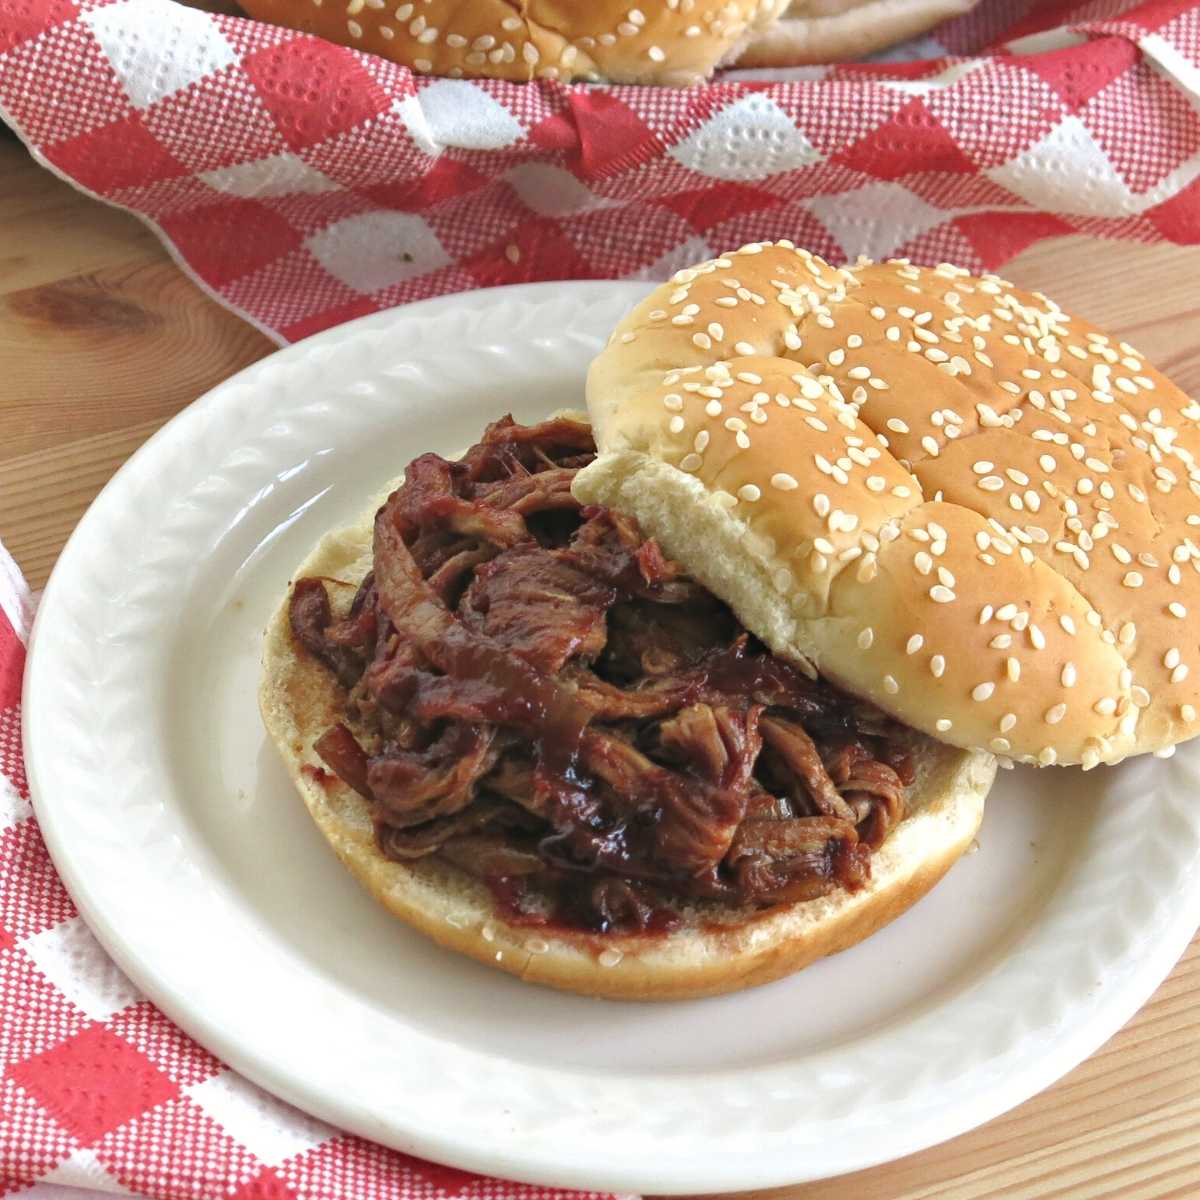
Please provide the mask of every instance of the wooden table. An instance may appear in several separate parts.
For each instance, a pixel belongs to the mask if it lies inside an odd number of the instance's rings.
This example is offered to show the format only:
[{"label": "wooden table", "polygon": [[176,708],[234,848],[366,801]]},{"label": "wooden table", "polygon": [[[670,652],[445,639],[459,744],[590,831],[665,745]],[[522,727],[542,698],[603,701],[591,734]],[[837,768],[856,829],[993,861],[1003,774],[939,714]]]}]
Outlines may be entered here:
[{"label": "wooden table", "polygon": [[[33,164],[15,142],[0,139],[0,536],[36,588],[43,584],[68,533],[93,497],[124,459],[154,430],[196,396],[273,349],[265,338],[206,298],[181,274],[152,235],[135,220],[77,194]],[[1049,1091],[984,1127],[929,1151],[848,1177],[769,1193],[801,1200],[923,1200],[935,1197],[1196,1197],[1200,1185],[1200,938],[1140,1014],[1102,1050]],[[1022,284],[1036,286],[1130,340],[1193,395],[1200,395],[1200,249],[1128,246],[1069,238],[1041,245],[1018,258],[1005,273]]]}]

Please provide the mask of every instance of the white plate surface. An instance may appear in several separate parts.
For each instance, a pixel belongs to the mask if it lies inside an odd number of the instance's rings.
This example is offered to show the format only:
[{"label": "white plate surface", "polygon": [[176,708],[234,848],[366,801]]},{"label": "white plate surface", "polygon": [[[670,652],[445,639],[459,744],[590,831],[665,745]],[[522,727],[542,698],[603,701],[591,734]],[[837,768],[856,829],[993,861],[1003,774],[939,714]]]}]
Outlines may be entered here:
[{"label": "white plate surface", "polygon": [[1200,744],[1167,761],[1137,760],[1116,769],[1002,772],[974,852],[930,896],[874,939],[791,979],[733,997],[659,1006],[598,1001],[541,990],[437,949],[378,909],[338,864],[310,822],[260,726],[255,701],[261,631],[296,565],[323,532],[349,521],[418,451],[462,449],[501,411],[529,421],[580,400],[586,364],[641,285],[580,283],[507,288],[416,305],[331,330],[260,362],[190,406],[135,455],[92,506],[62,555],[38,613],[26,686],[26,750],[37,813],[57,866],[96,935],[148,995],[196,1038],[261,1085],[326,1120],[406,1151],[482,1171],[564,1186],[667,1192],[736,1190],[825,1177],[903,1155],[965,1131],[1033,1095],[1093,1051],[1133,1014],[1175,962],[1200,918]]}]

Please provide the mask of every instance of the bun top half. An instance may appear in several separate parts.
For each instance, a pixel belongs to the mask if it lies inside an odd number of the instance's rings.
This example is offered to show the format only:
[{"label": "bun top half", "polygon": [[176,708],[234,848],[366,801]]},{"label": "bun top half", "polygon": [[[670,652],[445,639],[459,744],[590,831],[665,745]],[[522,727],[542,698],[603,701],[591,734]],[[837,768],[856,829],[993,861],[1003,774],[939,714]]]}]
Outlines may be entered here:
[{"label": "bun top half", "polygon": [[250,16],[320,35],[326,39],[386,57],[421,73],[455,78],[484,77],[521,81],[551,79],[687,85],[703,81],[717,65],[729,59],[780,15],[790,0],[585,0],[523,0],[411,0],[238,0]]},{"label": "bun top half", "polygon": [[788,242],[753,245],[679,272],[628,315],[590,369],[587,399],[601,457],[575,481],[579,497],[624,508],[767,642],[910,725],[948,743],[1027,762],[1094,765],[1148,750],[1162,752],[1200,730],[1200,519],[1200,407],[1126,344],[1065,313],[1047,297],[945,264],[926,269],[901,261],[836,268]]}]

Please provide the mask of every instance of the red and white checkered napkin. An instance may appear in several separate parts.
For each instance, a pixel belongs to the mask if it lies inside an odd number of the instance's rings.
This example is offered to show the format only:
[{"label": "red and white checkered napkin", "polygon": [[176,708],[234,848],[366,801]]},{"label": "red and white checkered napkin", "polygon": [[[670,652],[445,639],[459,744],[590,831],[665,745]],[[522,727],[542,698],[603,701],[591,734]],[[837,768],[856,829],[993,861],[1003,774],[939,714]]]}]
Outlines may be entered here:
[{"label": "red and white checkered napkin", "polygon": [[20,689],[32,603],[13,562],[0,545],[0,1194],[68,1200],[75,1188],[182,1200],[613,1200],[608,1197],[502,1182],[427,1163],[344,1134],[282,1103],[234,1073],[191,1040],[145,1000],[106,955],[84,925],[51,865],[30,806],[20,747]]},{"label": "red and white checkered napkin", "polygon": [[1200,242],[1200,12],[1194,0],[989,0],[892,62],[787,71],[770,82],[744,74],[691,90],[436,80],[325,41],[241,19],[204,15],[165,0],[0,0],[0,111],[42,159],[73,183],[148,218],[204,287],[271,333],[289,341],[355,316],[434,294],[500,283],[583,277],[661,277],[696,258],[757,238],[789,237],[834,260],[901,255],[993,269],[1035,240],[1075,230],[1142,241]]}]

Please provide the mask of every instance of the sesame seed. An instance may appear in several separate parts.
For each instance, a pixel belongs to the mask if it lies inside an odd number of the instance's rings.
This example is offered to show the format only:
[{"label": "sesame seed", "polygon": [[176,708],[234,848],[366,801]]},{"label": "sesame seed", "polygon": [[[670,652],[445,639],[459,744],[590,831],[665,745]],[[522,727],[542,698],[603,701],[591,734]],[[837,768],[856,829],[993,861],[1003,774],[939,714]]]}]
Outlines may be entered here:
[{"label": "sesame seed", "polygon": [[995,636],[988,643],[989,648],[998,649],[1007,649],[1011,647],[1012,641],[1012,634],[1004,633]]},{"label": "sesame seed", "polygon": [[983,702],[990,699],[995,689],[995,684],[989,680],[976,685],[973,689],[971,695],[973,700],[977,702]]},{"label": "sesame seed", "polygon": [[682,432],[685,427],[685,421],[683,417],[677,415],[672,417],[668,423],[669,432],[673,434],[678,434]]},{"label": "sesame seed", "polygon": [[1007,753],[1011,748],[1011,744],[1006,738],[997,736],[992,738],[989,744],[990,749],[998,753]]},{"label": "sesame seed", "polygon": [[1128,572],[1123,578],[1122,582],[1124,587],[1131,588],[1138,588],[1142,586],[1143,582],[1143,577],[1141,573],[1135,572]]},{"label": "sesame seed", "polygon": [[1181,663],[1171,672],[1170,679],[1170,683],[1180,683],[1186,678],[1189,672],[1189,667],[1185,664]]},{"label": "sesame seed", "polygon": [[935,653],[930,660],[929,667],[932,675],[936,678],[941,678],[945,670],[945,661],[944,656]]},{"label": "sesame seed", "polygon": [[938,603],[948,603],[953,602],[956,598],[955,593],[949,588],[941,584],[937,584],[930,588],[929,595],[931,599]]},{"label": "sesame seed", "polygon": [[770,482],[772,487],[778,490],[785,491],[796,490],[799,486],[799,482],[791,475],[783,472],[772,475]]},{"label": "sesame seed", "polygon": [[1052,746],[1047,746],[1042,748],[1037,757],[1040,765],[1047,766],[1053,765],[1057,760],[1057,752]]},{"label": "sesame seed", "polygon": [[920,650],[924,643],[924,639],[922,635],[918,634],[914,634],[908,640],[906,644],[906,654],[910,655],[914,654]]},{"label": "sesame seed", "polygon": [[678,467],[685,472],[693,472],[699,469],[703,461],[700,455],[694,452],[690,452],[681,459]]},{"label": "sesame seed", "polygon": [[738,489],[737,496],[743,501],[751,503],[756,502],[761,498],[761,492],[760,488],[753,484],[745,484]]},{"label": "sesame seed", "polygon": [[1044,648],[1046,643],[1044,635],[1036,624],[1029,625],[1029,639],[1035,649],[1040,650]]},{"label": "sesame seed", "polygon": [[1006,661],[1006,673],[1010,681],[1014,682],[1018,682],[1020,678],[1020,663],[1015,657],[1009,656]]},{"label": "sesame seed", "polygon": [[883,676],[882,683],[885,691],[890,694],[896,694],[900,689],[899,684],[892,675],[888,674]]},{"label": "sesame seed", "polygon": [[873,643],[874,637],[874,630],[870,627],[864,627],[860,632],[857,638],[857,644],[860,650],[866,650],[870,648]]},{"label": "sesame seed", "polygon": [[1190,704],[1186,704],[1180,705],[1180,716],[1184,721],[1191,722],[1196,719],[1196,709]]},{"label": "sesame seed", "polygon": [[1077,678],[1077,670],[1073,663],[1069,662],[1064,665],[1061,674],[1061,682],[1063,687],[1070,688],[1075,685]]},{"label": "sesame seed", "polygon": [[1067,705],[1064,703],[1059,703],[1048,709],[1044,715],[1045,722],[1052,725],[1061,722],[1065,716],[1067,711]]},{"label": "sesame seed", "polygon": [[947,732],[952,728],[953,722],[946,718],[939,718],[935,723],[935,727],[938,732]]},{"label": "sesame seed", "polygon": [[1184,605],[1177,602],[1171,602],[1167,607],[1171,615],[1181,619],[1187,616],[1187,610]]},{"label": "sesame seed", "polygon": [[1017,723],[1017,717],[1015,713],[1009,712],[1002,717],[999,723],[999,728],[1002,733],[1008,733]]},{"label": "sesame seed", "polygon": [[598,956],[598,961],[602,967],[613,967],[617,965],[621,962],[623,955],[621,951],[614,947],[607,947]]},{"label": "sesame seed", "polygon": [[1135,685],[1131,690],[1131,699],[1134,705],[1139,708],[1147,707],[1150,703],[1151,698],[1149,692],[1143,687],[1139,685]]}]

